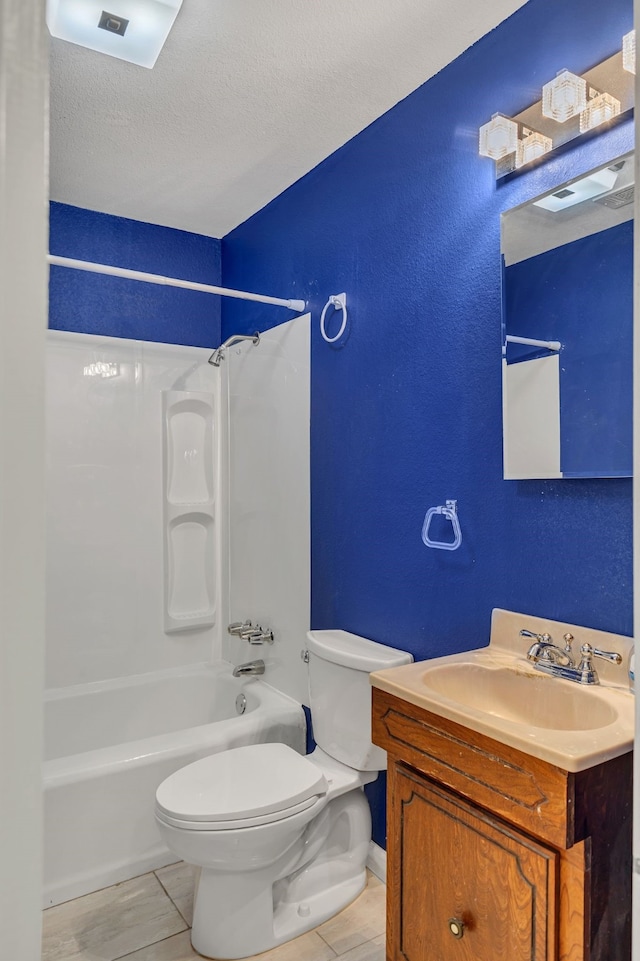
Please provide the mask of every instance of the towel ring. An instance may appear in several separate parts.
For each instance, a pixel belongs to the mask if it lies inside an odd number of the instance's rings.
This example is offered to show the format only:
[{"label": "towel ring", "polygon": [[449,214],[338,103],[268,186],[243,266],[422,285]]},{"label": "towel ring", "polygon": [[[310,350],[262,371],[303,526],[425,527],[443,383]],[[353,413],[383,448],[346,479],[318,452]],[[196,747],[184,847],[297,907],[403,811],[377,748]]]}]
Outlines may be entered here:
[{"label": "towel ring", "polygon": [[[320,328],[323,339],[328,343],[333,343],[339,339],[343,335],[346,328],[347,320],[346,293],[330,296],[322,311],[320,321]],[[332,337],[327,336],[325,325],[326,314],[330,306],[342,311],[342,323],[336,335]]]},{"label": "towel ring", "polygon": [[[426,513],[422,530],[422,538],[423,542],[427,547],[452,551],[458,549],[462,542],[462,534],[457,512],[457,500],[447,500],[444,506],[431,507]],[[452,524],[454,536],[454,540],[450,542],[435,541],[430,539],[429,534],[429,528],[433,517],[438,514],[444,515]]]}]

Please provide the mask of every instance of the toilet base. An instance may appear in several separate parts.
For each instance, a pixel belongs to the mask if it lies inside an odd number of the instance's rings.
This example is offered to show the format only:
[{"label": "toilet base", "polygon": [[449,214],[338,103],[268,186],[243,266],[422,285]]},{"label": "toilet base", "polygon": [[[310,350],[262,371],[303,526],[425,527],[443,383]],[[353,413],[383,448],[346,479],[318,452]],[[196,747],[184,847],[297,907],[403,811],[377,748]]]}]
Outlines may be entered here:
[{"label": "toilet base", "polygon": [[318,926],[344,909],[361,894],[367,884],[366,869],[357,877],[339,882],[332,888],[298,902],[288,902],[280,906],[274,914],[274,947],[298,936],[313,928]]},{"label": "toilet base", "polygon": [[[218,892],[212,890],[221,880],[220,874],[202,870],[196,894],[196,908],[191,935],[192,947],[201,955],[221,961],[233,961],[269,950],[297,937],[318,926],[344,909],[362,893],[367,883],[366,869],[361,871],[357,876],[339,881],[334,886],[299,901],[283,900],[274,906],[274,896],[278,883],[272,888],[265,888],[264,880],[257,877],[251,878],[249,891],[246,876],[242,878],[242,893],[250,918],[220,918],[210,911],[197,912],[197,900],[200,895],[200,905],[210,905]],[[224,880],[225,895],[229,896],[229,882],[233,883],[232,877],[227,876]]]},{"label": "toilet base", "polygon": [[366,864],[371,834],[371,818],[367,801],[361,789],[354,789],[346,794],[333,799],[313,820],[276,862],[250,870],[236,872],[203,866],[195,891],[194,916],[191,938],[194,949],[202,955],[222,961],[234,961],[267,951],[316,927],[342,910],[362,892],[366,885]]}]

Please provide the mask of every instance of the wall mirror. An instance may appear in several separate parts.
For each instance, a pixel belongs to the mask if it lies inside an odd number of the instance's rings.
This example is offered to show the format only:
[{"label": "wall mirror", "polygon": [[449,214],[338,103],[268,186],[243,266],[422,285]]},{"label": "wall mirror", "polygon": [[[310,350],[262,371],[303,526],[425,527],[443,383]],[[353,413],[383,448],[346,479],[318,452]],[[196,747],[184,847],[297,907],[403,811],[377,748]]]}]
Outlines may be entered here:
[{"label": "wall mirror", "polygon": [[501,215],[501,241],[503,290],[503,443],[505,479],[607,477],[626,477],[632,475],[632,378],[634,157],[629,153],[558,187],[546,194]]}]

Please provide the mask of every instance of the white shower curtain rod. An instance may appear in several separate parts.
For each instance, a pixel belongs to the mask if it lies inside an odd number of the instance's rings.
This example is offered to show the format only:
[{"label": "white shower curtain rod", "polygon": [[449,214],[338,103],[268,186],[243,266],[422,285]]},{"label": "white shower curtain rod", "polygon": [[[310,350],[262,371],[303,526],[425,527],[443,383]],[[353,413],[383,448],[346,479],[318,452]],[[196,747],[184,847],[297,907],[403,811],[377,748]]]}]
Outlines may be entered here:
[{"label": "white shower curtain rod", "polygon": [[507,335],[505,338],[505,349],[506,347],[506,343],[511,343],[548,349],[548,350],[557,352],[561,350],[562,346],[561,342],[557,341],[549,341],[511,335]]},{"label": "white shower curtain rod", "polygon": [[217,286],[209,285],[106,265],[67,258],[49,254],[47,258],[49,264],[64,267],[109,275],[142,282],[175,287],[228,297],[278,306],[283,306],[295,311],[304,311],[306,307],[306,301],[295,299],[281,299]]}]

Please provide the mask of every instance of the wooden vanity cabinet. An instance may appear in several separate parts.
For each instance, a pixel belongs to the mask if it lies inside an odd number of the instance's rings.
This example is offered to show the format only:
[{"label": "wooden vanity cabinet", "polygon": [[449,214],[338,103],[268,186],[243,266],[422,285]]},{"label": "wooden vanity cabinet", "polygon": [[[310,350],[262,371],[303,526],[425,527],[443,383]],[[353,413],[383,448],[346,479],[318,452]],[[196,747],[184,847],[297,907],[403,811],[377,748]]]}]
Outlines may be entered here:
[{"label": "wooden vanity cabinet", "polygon": [[631,954],[631,838],[632,754],[628,754],[579,773],[570,773],[374,688],[373,693],[373,741],[388,752],[387,961],[629,961]]}]

